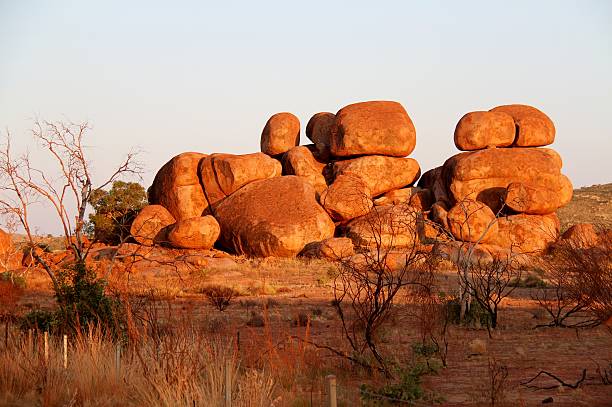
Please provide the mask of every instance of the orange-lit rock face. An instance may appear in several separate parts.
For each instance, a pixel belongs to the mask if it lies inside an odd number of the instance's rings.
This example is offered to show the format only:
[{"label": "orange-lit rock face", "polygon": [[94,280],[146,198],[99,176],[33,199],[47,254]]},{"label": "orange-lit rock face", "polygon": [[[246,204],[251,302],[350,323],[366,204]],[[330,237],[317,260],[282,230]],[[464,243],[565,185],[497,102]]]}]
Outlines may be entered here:
[{"label": "orange-lit rock face", "polygon": [[373,197],[380,195],[386,192],[404,187],[412,184],[420,177],[420,168],[418,162],[411,158],[403,158],[375,155],[371,156],[365,156],[353,159],[341,161],[336,161],[333,166],[333,171],[336,176],[343,174],[352,174],[361,178],[367,185]]},{"label": "orange-lit rock face", "polygon": [[546,114],[535,108],[527,105],[514,104],[501,106],[491,109],[491,112],[504,113],[509,114],[514,120],[516,128],[516,137],[513,146],[522,147],[533,147],[550,145],[554,142],[555,136],[555,128],[553,122]]},{"label": "orange-lit rock face", "polygon": [[327,188],[327,184],[324,174],[326,166],[326,163],[317,160],[310,149],[305,146],[297,146],[288,151],[283,157],[283,174],[300,176],[310,184],[311,184],[317,193],[320,194]]},{"label": "orange-lit rock face", "polygon": [[454,141],[456,146],[459,150],[468,151],[478,150],[490,147],[506,147],[513,144],[515,137],[515,124],[513,118],[508,114],[501,112],[497,112],[478,111],[468,113],[461,118],[456,127],[454,134]]},{"label": "orange-lit rock face", "polygon": [[203,154],[190,152],[177,155],[165,164],[158,172],[149,190],[149,203],[162,205],[169,211],[176,220],[187,219],[193,217],[200,216],[208,206],[208,204],[198,177],[198,167],[200,160],[207,156]]},{"label": "orange-lit rock face", "polygon": [[164,207],[160,205],[148,205],[141,210],[132,223],[130,231],[131,234],[138,243],[149,246],[153,245],[155,243],[160,243],[166,240],[164,228],[177,222],[170,212]]},{"label": "orange-lit rock face", "polygon": [[416,144],[416,132],[412,122],[402,105],[396,102],[382,101],[374,101],[351,104],[343,108],[337,113],[331,132],[331,154],[337,157],[344,157],[358,155],[373,155],[377,154],[391,156],[401,157],[409,155],[414,149]]},{"label": "orange-lit rock face", "polygon": [[488,242],[492,236],[496,234],[498,230],[497,221],[495,215],[491,209],[483,203],[472,200],[466,199],[457,204],[448,211],[447,215],[447,219],[450,231],[456,239],[468,242],[483,243]]},{"label": "orange-lit rock face", "polygon": [[176,248],[193,249],[211,249],[219,236],[220,232],[220,228],[218,223],[213,216],[204,216],[179,221],[173,225],[169,226],[167,232],[167,242],[172,246]]},{"label": "orange-lit rock face", "polygon": [[216,209],[215,215],[221,227],[220,243],[225,247],[239,254],[258,257],[294,257],[309,243],[333,237],[335,225],[323,208],[317,203],[315,189],[300,177],[292,176],[285,176],[256,181],[248,184],[221,202]]},{"label": "orange-lit rock face", "polygon": [[413,247],[419,243],[419,224],[422,218],[420,212],[409,206],[404,204],[402,205],[395,205],[375,206],[369,214],[355,219],[349,222],[346,226],[346,236],[352,239],[355,246],[374,248],[380,245],[384,250],[398,248]]},{"label": "orange-lit rock face", "polygon": [[373,207],[370,191],[367,185],[360,177],[350,174],[339,175],[335,180],[322,194],[320,198],[320,203],[332,218],[337,221],[346,221],[367,214]]},{"label": "orange-lit rock face", "polygon": [[508,186],[505,201],[507,206],[517,212],[531,214],[543,215],[548,214],[567,204],[571,200],[573,193],[573,186],[567,177],[562,174],[555,178],[551,178],[549,182],[544,186],[537,183],[527,182],[520,182],[512,183]]},{"label": "orange-lit rock face", "polygon": [[594,225],[589,223],[580,223],[572,226],[564,232],[561,238],[564,241],[569,242],[573,247],[582,248],[590,248],[599,244],[599,236]]},{"label": "orange-lit rock face", "polygon": [[353,255],[354,253],[354,247],[351,239],[343,237],[335,238],[326,239],[320,242],[314,242],[307,245],[300,255],[307,257],[314,257],[321,258],[333,261],[344,259]]},{"label": "orange-lit rock face", "polygon": [[300,136],[300,123],[298,118],[294,115],[287,112],[275,114],[268,120],[263,130],[261,137],[261,151],[271,156],[282,154],[299,144]]},{"label": "orange-lit rock face", "polygon": [[[543,148],[502,148],[476,151],[457,154],[446,161],[442,170],[442,178],[452,200],[457,203],[466,198],[480,201],[485,203],[495,211],[501,207],[506,197],[506,191],[509,185],[516,182],[522,182],[537,188],[548,189],[553,191],[562,189],[564,192],[567,188],[567,182],[560,172],[562,164],[561,159],[554,150]],[[567,202],[567,193],[564,193],[557,203],[561,205]]]},{"label": "orange-lit rock face", "polygon": [[263,153],[254,153],[242,155],[220,154],[213,154],[202,159],[200,163],[199,170],[200,178],[204,188],[205,195],[210,205],[214,205],[248,183],[262,179],[277,177],[281,176],[282,168],[279,161]]},{"label": "orange-lit rock face", "polygon": [[493,245],[508,249],[515,253],[535,253],[543,251],[552,243],[556,241],[559,235],[559,220],[556,214],[542,215],[544,216],[521,214],[498,218],[498,231],[487,240],[487,243]]}]

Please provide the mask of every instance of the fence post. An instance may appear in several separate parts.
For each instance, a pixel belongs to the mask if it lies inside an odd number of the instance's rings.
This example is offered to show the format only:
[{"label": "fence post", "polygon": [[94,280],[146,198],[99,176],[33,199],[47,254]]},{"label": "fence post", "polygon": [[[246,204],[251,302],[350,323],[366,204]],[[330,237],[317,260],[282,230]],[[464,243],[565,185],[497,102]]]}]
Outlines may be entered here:
[{"label": "fence post", "polygon": [[48,362],[49,355],[48,338],[48,332],[46,331],[44,331],[43,339],[44,345],[44,359],[46,365]]},{"label": "fence post", "polygon": [[330,375],[326,376],[327,387],[328,399],[328,406],[331,407],[337,407],[337,385],[336,376],[334,375]]},{"label": "fence post", "polygon": [[120,376],[121,353],[121,347],[120,343],[117,343],[116,345],[115,360],[115,365],[116,375],[118,379]]},{"label": "fence post", "polygon": [[33,352],[33,341],[32,332],[32,328],[28,329],[28,350],[29,352]]},{"label": "fence post", "polygon": [[67,335],[65,333],[63,336],[63,365],[64,369],[67,369],[68,359],[67,353],[68,351]]},{"label": "fence post", "polygon": [[231,359],[227,359],[225,365],[225,407],[231,407],[232,401],[232,363]]}]

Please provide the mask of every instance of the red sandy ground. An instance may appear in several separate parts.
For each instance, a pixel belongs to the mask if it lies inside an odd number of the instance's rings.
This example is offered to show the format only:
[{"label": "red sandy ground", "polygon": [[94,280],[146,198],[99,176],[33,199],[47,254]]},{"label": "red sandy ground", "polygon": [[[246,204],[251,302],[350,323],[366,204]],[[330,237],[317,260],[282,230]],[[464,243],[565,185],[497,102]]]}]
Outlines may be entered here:
[{"label": "red sandy ground", "polygon": [[[130,275],[129,289],[133,294],[153,289],[175,316],[183,313],[214,329],[240,331],[240,351],[244,359],[253,361],[267,352],[265,342],[285,343],[279,353],[278,368],[287,369],[286,377],[301,355],[295,342],[286,343],[284,339],[289,335],[308,336],[311,341],[341,347],[343,340],[338,319],[330,303],[333,293],[328,272],[333,265],[322,261],[280,260],[256,261],[237,258],[235,264],[225,259],[209,261],[208,265],[176,268],[153,263],[139,263]],[[544,315],[530,296],[530,289],[519,289],[503,303],[500,313],[500,328],[489,338],[486,330],[451,327],[448,366],[437,375],[425,377],[425,387],[444,398],[443,406],[473,406],[488,405],[485,393],[489,375],[488,364],[492,358],[508,368],[506,406],[540,406],[545,398],[553,397],[553,406],[612,406],[612,386],[597,385],[596,366],[608,366],[612,361],[612,331],[605,327],[585,330],[554,328],[533,329],[536,324],[546,322]],[[310,349],[308,353],[308,366],[297,380],[286,383],[302,401],[299,405],[324,405],[324,375],[332,372],[338,376],[340,405],[350,406],[359,405],[359,384],[381,381],[354,369],[345,362],[322,351]],[[208,284],[221,284],[234,287],[247,295],[239,297],[223,314],[210,306],[197,289]],[[29,277],[29,287],[20,301],[21,310],[53,304],[48,280],[39,270]],[[560,387],[550,390],[533,390],[519,384],[543,370],[553,373],[569,383],[575,383],[580,377],[583,369],[587,369],[587,378],[582,386],[576,390]],[[387,346],[392,347],[397,354],[410,355],[411,344],[419,340],[418,329],[406,323],[398,323],[386,333]],[[264,328],[246,326],[253,311],[262,315],[262,303],[269,300],[268,315],[270,323],[269,335]],[[485,341],[487,350],[482,355],[470,356],[469,343],[475,339]],[[312,316],[309,332],[293,323],[299,314]],[[439,278],[442,287],[451,287],[455,278],[454,272],[441,272]],[[126,274],[116,273],[111,279],[112,284],[125,284]],[[542,387],[556,384],[552,379],[542,378],[535,382]]]}]

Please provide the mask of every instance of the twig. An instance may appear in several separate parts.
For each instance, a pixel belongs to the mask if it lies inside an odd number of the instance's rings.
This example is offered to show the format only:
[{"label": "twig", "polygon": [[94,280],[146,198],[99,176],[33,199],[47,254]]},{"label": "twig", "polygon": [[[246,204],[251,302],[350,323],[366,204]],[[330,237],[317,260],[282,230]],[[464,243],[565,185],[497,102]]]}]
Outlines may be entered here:
[{"label": "twig", "polygon": [[531,379],[525,382],[522,382],[521,385],[531,388],[539,390],[543,390],[554,389],[558,387],[558,385],[548,386],[542,387],[528,384],[532,382],[542,375],[546,375],[555,380],[563,387],[567,387],[573,389],[577,389],[582,383],[586,379],[587,369],[583,369],[581,378],[574,384],[564,382],[564,381],[555,375],[549,372],[545,371],[541,371],[535,376]]}]

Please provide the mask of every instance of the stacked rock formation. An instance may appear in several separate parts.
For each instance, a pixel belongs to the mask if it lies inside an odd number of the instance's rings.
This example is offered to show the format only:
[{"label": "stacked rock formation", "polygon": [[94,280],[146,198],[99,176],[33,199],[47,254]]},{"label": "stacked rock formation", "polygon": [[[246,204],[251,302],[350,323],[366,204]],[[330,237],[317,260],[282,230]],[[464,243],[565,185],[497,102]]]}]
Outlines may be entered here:
[{"label": "stacked rock formation", "polygon": [[[525,253],[543,250],[559,236],[559,222],[554,212],[572,198],[572,184],[561,172],[562,160],[555,151],[544,147],[554,142],[555,130],[553,123],[544,113],[530,106],[518,105],[500,106],[488,111],[467,113],[457,124],[454,136],[457,148],[463,151],[421,176],[418,161],[408,157],[416,146],[416,130],[406,110],[396,101],[373,101],[351,104],[334,113],[320,112],[311,117],[305,131],[312,144],[300,146],[300,121],[291,113],[277,113],[268,120],[261,135],[261,152],[246,155],[183,153],[173,158],[160,169],[149,191],[149,205],[143,209],[132,224],[132,236],[143,245],[162,244],[185,249],[208,249],[215,246],[237,254],[261,257],[291,257],[299,254],[331,258],[386,245],[396,248],[421,246],[440,239],[440,231],[458,241],[478,243],[491,252],[512,250]],[[420,176],[419,187],[413,186]]]},{"label": "stacked rock formation", "polygon": [[448,159],[442,166],[429,171],[420,180],[419,185],[430,190],[435,202],[430,209],[429,217],[447,230],[458,240],[486,244],[494,253],[500,249],[521,253],[542,251],[551,243],[557,240],[559,233],[559,223],[555,211],[571,200],[573,189],[570,180],[561,173],[562,159],[552,148],[542,148],[554,142],[555,128],[548,116],[534,107],[523,105],[505,105],[486,111],[470,112],[463,116],[457,124],[454,135],[455,144],[458,149],[464,151]]},{"label": "stacked rock formation", "polygon": [[[315,114],[306,125],[306,135],[313,143],[300,147],[300,121],[291,113],[277,113],[268,120],[261,135],[261,152],[247,155],[184,153],[173,158],[159,170],[149,191],[149,206],[143,209],[132,224],[132,234],[139,243],[146,245],[163,244],[178,248],[205,249],[215,245],[235,253],[251,256],[294,256],[303,251],[329,257],[335,248],[342,253],[353,252],[346,239],[335,241],[341,230],[358,241],[367,244],[368,232],[363,219],[377,205],[406,204],[411,192],[410,188],[420,176],[420,166],[413,158],[406,158],[414,149],[416,142],[415,128],[405,109],[398,102],[375,101],[352,104],[341,109],[336,114],[324,112]],[[386,214],[398,212],[385,210]]]}]

